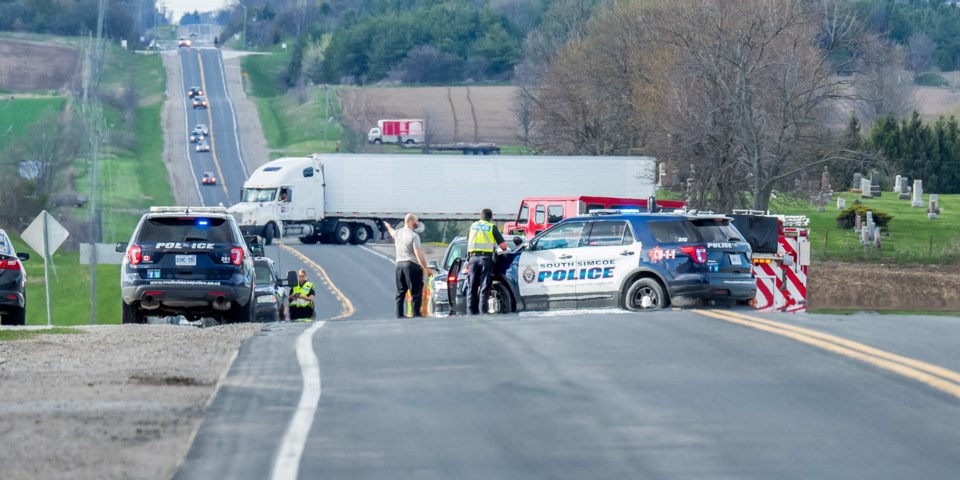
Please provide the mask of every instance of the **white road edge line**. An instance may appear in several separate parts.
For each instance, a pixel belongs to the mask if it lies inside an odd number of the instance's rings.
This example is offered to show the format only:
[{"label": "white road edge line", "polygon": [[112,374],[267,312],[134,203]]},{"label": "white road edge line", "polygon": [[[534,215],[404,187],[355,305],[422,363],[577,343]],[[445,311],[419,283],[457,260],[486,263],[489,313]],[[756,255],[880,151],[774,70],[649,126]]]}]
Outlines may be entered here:
[{"label": "white road edge line", "polygon": [[377,251],[372,248],[365,245],[364,245],[360,247],[373,254],[385,259],[390,262],[392,263],[396,263],[394,259],[382,253]]},{"label": "white road edge line", "polygon": [[296,352],[303,379],[303,389],[297,409],[282,440],[281,446],[274,466],[271,478],[275,480],[297,480],[301,458],[318,406],[321,395],[321,383],[319,361],[313,349],[313,335],[325,325],[325,320],[315,323],[298,336]]},{"label": "white road edge line", "polygon": [[[225,75],[225,65],[222,57],[222,53],[218,48],[217,55],[225,96],[234,121],[233,128],[233,134],[238,156],[243,169],[245,180],[249,178],[248,170],[243,158],[243,152],[239,141],[238,124],[238,118],[231,99],[229,89]],[[242,67],[240,67],[241,73],[241,90],[242,88]],[[238,61],[238,67],[240,62]]]}]

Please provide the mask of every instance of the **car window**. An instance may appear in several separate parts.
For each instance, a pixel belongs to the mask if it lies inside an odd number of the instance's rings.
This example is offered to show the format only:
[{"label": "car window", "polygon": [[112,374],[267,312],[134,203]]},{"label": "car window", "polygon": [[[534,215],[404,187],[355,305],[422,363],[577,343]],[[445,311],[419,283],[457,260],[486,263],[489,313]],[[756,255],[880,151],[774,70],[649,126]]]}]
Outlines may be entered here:
[{"label": "car window", "polygon": [[142,243],[157,242],[196,242],[233,243],[234,235],[229,223],[223,218],[189,217],[157,217],[148,219],[143,223],[138,241]]},{"label": "car window", "polygon": [[517,219],[517,223],[526,223],[528,222],[529,212],[529,208],[527,205],[523,205],[518,215]]},{"label": "car window", "polygon": [[245,189],[243,192],[243,196],[242,201],[247,202],[263,202],[272,201],[275,197],[278,190],[274,188],[272,189],[268,188],[266,189]]},{"label": "car window", "polygon": [[545,224],[545,207],[542,205],[537,205],[535,212],[535,224]]},{"label": "car window", "polygon": [[255,282],[260,285],[273,284],[275,281],[269,265],[268,263],[264,262],[255,262]]},{"label": "car window", "polygon": [[563,205],[550,205],[547,210],[547,223],[552,224],[557,223],[563,219]]},{"label": "car window", "polygon": [[632,245],[635,241],[635,235],[631,226],[629,222],[626,225],[626,227],[622,241],[622,245]]},{"label": "car window", "polygon": [[699,236],[691,223],[685,220],[668,220],[666,221],[650,221],[646,223],[646,227],[657,242],[666,243],[681,243],[699,241]]},{"label": "car window", "polygon": [[722,218],[706,218],[702,219],[694,219],[690,222],[695,226],[702,242],[724,242],[743,241],[743,237],[737,229],[732,225],[728,219]]},{"label": "car window", "polygon": [[11,256],[13,256],[12,246],[3,233],[0,233],[0,254]]},{"label": "car window", "polygon": [[456,258],[462,258],[466,256],[466,242],[454,242],[449,248],[447,256],[444,261],[444,269],[449,270]]},{"label": "car window", "polygon": [[624,234],[626,227],[626,222],[622,221],[597,221],[592,222],[585,246],[599,246],[622,245],[624,240]]},{"label": "car window", "polygon": [[537,241],[537,250],[545,250],[565,248],[575,248],[580,246],[580,242],[581,234],[584,228],[585,222],[569,222],[571,223],[562,224],[554,229],[543,234]]}]

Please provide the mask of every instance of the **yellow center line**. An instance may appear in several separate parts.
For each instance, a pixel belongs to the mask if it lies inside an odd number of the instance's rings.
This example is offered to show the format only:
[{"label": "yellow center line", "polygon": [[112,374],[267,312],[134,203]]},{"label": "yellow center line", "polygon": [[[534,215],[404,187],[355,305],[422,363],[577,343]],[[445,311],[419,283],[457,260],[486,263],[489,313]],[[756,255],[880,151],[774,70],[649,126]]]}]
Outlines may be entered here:
[{"label": "yellow center line", "polygon": [[216,155],[215,143],[213,134],[214,130],[214,126],[212,120],[212,114],[210,110],[210,96],[205,83],[205,79],[202,58],[198,49],[197,55],[201,80],[201,88],[207,99],[207,108],[205,109],[208,116],[208,127],[210,148],[210,152],[217,171],[218,178],[220,179],[220,184],[229,202],[229,193],[224,176]]},{"label": "yellow center line", "polygon": [[318,272],[328,286],[341,303],[342,309],[340,315],[327,320],[336,320],[352,316],[356,312],[352,303],[332,281],[326,271],[318,264],[307,257],[297,250],[283,244],[279,245],[289,253],[295,256],[303,261]]},{"label": "yellow center line", "polygon": [[920,382],[960,399],[960,373],[938,366],[878,349],[829,334],[791,325],[784,324],[733,312],[710,310],[694,310],[695,313],[782,336],[841,355],[858,360]]}]

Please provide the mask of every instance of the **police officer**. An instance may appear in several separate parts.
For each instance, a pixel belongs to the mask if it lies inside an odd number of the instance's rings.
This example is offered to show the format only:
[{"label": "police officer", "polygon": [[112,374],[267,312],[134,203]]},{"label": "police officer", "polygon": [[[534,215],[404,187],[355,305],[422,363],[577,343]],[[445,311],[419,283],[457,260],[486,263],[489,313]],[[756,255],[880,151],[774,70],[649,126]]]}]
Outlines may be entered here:
[{"label": "police officer", "polygon": [[314,316],[314,302],[315,298],[314,283],[307,281],[306,269],[300,269],[298,272],[298,284],[291,291],[289,296],[290,304],[290,321],[311,321]]},{"label": "police officer", "polygon": [[503,250],[507,249],[505,241],[497,226],[492,221],[492,211],[484,208],[481,213],[481,219],[471,225],[468,235],[468,283],[467,298],[468,314],[473,315],[480,314],[481,310],[485,311],[491,292],[494,265],[493,256],[497,245]]}]

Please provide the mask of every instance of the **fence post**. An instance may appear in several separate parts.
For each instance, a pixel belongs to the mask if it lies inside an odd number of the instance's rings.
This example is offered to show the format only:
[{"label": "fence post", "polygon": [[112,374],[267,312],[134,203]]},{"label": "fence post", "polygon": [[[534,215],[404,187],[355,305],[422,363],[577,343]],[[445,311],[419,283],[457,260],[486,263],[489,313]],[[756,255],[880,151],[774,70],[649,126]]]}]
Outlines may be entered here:
[{"label": "fence post", "polygon": [[932,234],[929,239],[929,251],[928,255],[931,256],[932,256],[932,249],[933,241]]}]

